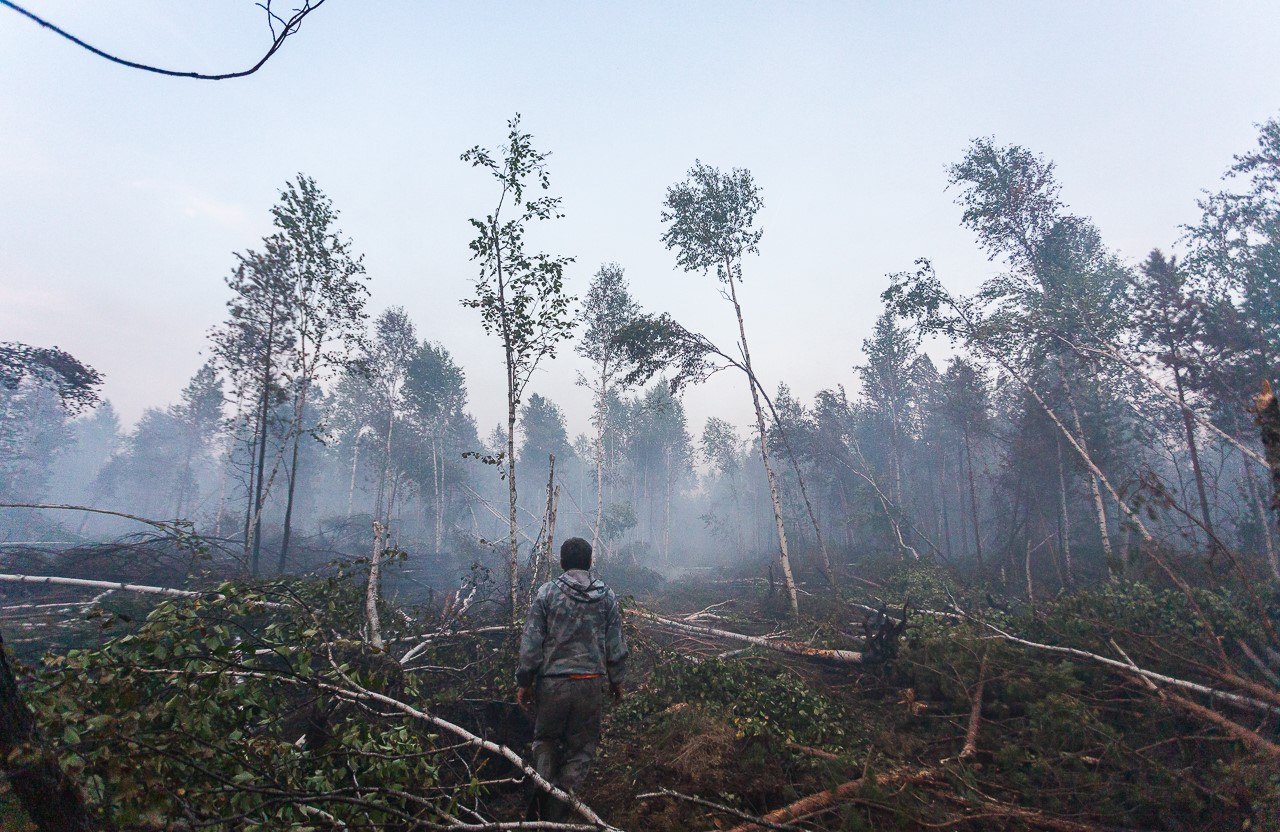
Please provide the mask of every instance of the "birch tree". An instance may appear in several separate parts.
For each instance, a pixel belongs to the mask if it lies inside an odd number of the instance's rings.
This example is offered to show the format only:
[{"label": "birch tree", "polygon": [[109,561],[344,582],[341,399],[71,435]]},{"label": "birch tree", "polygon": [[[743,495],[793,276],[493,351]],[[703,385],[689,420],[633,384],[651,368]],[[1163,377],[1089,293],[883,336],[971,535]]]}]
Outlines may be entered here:
[{"label": "birch tree", "polygon": [[444,456],[451,436],[467,420],[463,410],[467,397],[465,373],[443,346],[424,341],[409,362],[404,385],[404,395],[409,414],[430,444],[431,461],[430,466],[435,550],[438,554],[442,548],[447,463]]},{"label": "birch tree", "polygon": [[605,437],[609,419],[609,403],[618,393],[626,373],[625,358],[627,353],[617,338],[639,313],[639,308],[632,298],[622,267],[614,262],[601,266],[594,277],[582,302],[581,316],[585,329],[577,347],[578,353],[593,363],[592,375],[580,374],[578,383],[588,388],[594,397],[594,462],[597,488],[595,520],[592,530],[592,546],[597,552],[601,541],[600,532],[604,516],[606,469]]},{"label": "birch tree", "polygon": [[299,449],[304,436],[313,435],[317,426],[308,422],[308,397],[315,386],[343,368],[362,342],[368,286],[362,257],[353,254],[352,244],[335,226],[339,214],[312,178],[300,173],[281,190],[278,204],[272,208],[273,222],[283,251],[287,252],[286,277],[294,323],[284,371],[292,394],[291,448],[282,541],[278,559],[278,569],[284,572],[290,544],[296,487],[299,475]]},{"label": "birch tree", "polygon": [[748,344],[738,286],[743,280],[743,258],[749,254],[758,254],[758,244],[764,232],[755,225],[756,215],[764,203],[749,170],[737,168],[727,174],[696,160],[686,179],[668,188],[661,219],[668,225],[661,238],[668,249],[675,251],[678,265],[686,271],[707,274],[713,270],[721,287],[721,294],[732,306],[738,326],[738,346],[752,398],[761,455],[768,483],[779,547],[779,559],[793,614],[798,617],[799,610],[778,483],[771,460],[767,426]]},{"label": "birch tree", "polygon": [[294,322],[287,269],[288,255],[279,239],[270,237],[264,240],[263,250],[236,254],[238,264],[225,281],[233,295],[228,301],[228,319],[211,333],[214,354],[240,399],[250,404],[251,410],[243,415],[246,438],[248,471],[244,528],[244,555],[252,575],[259,573],[262,541],[262,513],[266,496],[278,470],[279,458],[267,469],[267,448],[271,441],[272,418],[277,407],[288,398],[283,366]]},{"label": "birch tree", "polygon": [[1065,419],[1047,413],[1064,432],[1086,466],[1103,553],[1109,563],[1116,563],[1103,492],[1105,478],[1093,459],[1106,448],[1091,447],[1081,407],[1085,401],[1101,398],[1103,368],[1083,360],[1061,340],[1064,335],[1085,332],[1102,341],[1114,342],[1128,316],[1126,301],[1129,276],[1088,219],[1066,213],[1053,163],[1018,145],[999,146],[990,138],[974,139],[962,160],[950,169],[950,183],[961,190],[955,201],[964,208],[962,223],[974,233],[990,258],[1008,263],[1009,271],[986,282],[975,300],[989,312],[982,336],[988,350],[999,352],[1003,360],[1019,366],[1019,376],[1048,390],[1058,388]]},{"label": "birch tree", "polygon": [[519,621],[518,586],[519,539],[515,439],[518,410],[531,376],[544,359],[554,358],[559,343],[571,337],[575,322],[570,310],[574,299],[564,290],[564,271],[574,258],[529,251],[525,237],[531,225],[561,218],[559,197],[532,194],[550,190],[548,154],[534,149],[531,135],[522,131],[519,114],[509,121],[507,142],[495,152],[476,146],[462,154],[462,160],[488,173],[497,184],[497,200],[490,214],[468,220],[476,235],[469,245],[473,261],[479,264],[474,296],[462,301],[464,306],[479,310],[484,331],[501,339],[506,383],[507,414],[504,458],[508,492],[509,558],[509,601],[513,626]]},{"label": "birch tree", "polygon": [[396,463],[395,444],[398,438],[397,425],[404,420],[406,408],[404,392],[410,365],[418,349],[415,328],[402,307],[392,307],[380,314],[374,322],[372,335],[359,364],[372,396],[372,427],[382,446],[381,469],[373,511],[374,519],[381,522],[384,531],[389,530],[401,472]]}]

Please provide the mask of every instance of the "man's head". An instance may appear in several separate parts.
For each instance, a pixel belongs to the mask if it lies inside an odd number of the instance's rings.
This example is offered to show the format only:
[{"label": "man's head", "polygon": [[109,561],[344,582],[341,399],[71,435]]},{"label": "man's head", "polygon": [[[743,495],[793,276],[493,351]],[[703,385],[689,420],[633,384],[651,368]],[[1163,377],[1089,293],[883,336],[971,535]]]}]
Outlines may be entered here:
[{"label": "man's head", "polygon": [[560,550],[560,561],[562,569],[567,570],[576,569],[589,570],[592,562],[592,548],[590,543],[581,537],[573,537],[564,541]]}]

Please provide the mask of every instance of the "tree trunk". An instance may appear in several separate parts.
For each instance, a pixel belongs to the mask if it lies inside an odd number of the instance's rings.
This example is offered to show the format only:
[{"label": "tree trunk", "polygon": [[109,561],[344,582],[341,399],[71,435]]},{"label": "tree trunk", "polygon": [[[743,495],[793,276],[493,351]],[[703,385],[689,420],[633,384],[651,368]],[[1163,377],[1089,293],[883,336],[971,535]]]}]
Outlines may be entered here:
[{"label": "tree trunk", "polygon": [[1128,575],[1131,571],[1132,565],[1132,526],[1126,522],[1123,527],[1123,534],[1121,544],[1121,550],[1120,554],[1122,571],[1124,575]]},{"label": "tree trunk", "polygon": [[444,468],[441,462],[441,451],[442,439],[438,437],[433,437],[432,446],[433,468],[434,510],[434,520],[435,532],[434,537],[435,551],[438,556],[442,549],[442,541],[444,494]]},{"label": "tree trunk", "polygon": [[1033,614],[1035,610],[1035,601],[1032,570],[1032,555],[1034,551],[1030,536],[1027,538],[1026,545],[1025,559],[1024,564],[1027,600]]},{"label": "tree trunk", "polygon": [[518,527],[516,469],[514,434],[516,424],[517,410],[513,360],[509,346],[507,350],[509,379],[508,396],[507,467],[510,547],[509,548],[509,569],[510,573],[509,600],[511,608],[511,619],[513,627],[518,626],[520,621],[520,614],[518,594]]},{"label": "tree trunk", "polygon": [[375,519],[372,524],[374,537],[369,576],[366,592],[365,606],[368,643],[376,650],[384,650],[380,619],[377,606],[380,592],[380,574],[385,537],[384,527]]},{"label": "tree trunk", "polygon": [[977,754],[977,743],[981,721],[981,715],[983,698],[987,672],[988,654],[985,647],[980,660],[977,682],[970,694],[971,706],[965,742],[959,755],[959,759],[969,759]]},{"label": "tree trunk", "polygon": [[258,425],[258,453],[256,466],[257,474],[252,501],[253,511],[252,549],[250,557],[250,574],[256,577],[259,573],[260,558],[264,471],[267,440],[267,421],[269,409],[269,398],[271,382],[271,357],[274,335],[274,306],[273,313],[269,321],[267,343],[264,353],[261,402]]},{"label": "tree trunk", "polygon": [[670,566],[670,530],[672,485],[673,477],[672,454],[669,447],[666,453],[666,480],[663,534],[663,566]]},{"label": "tree trunk", "polygon": [[737,299],[733,270],[729,267],[727,274],[730,295],[739,327],[744,364],[748,372],[748,382],[752,397],[756,418],[763,463],[766,473],[779,543],[779,556],[793,616],[799,618],[798,596],[791,566],[779,492],[776,478],[770,460],[766,426],[750,358],[741,308]]},{"label": "tree trunk", "polygon": [[1242,456],[1243,477],[1246,485],[1246,489],[1263,534],[1263,538],[1265,553],[1272,572],[1276,578],[1280,580],[1280,560],[1277,556],[1276,546],[1268,516],[1267,510],[1248,458]]},{"label": "tree trunk", "polygon": [[946,460],[945,454],[940,452],[938,456],[939,460],[939,491],[941,526],[941,532],[944,542],[944,547],[948,560],[954,556],[947,495],[949,490]]},{"label": "tree trunk", "polygon": [[282,575],[285,570],[291,537],[291,527],[293,514],[299,459],[299,449],[306,404],[306,393],[305,388],[299,395],[294,415],[292,456],[289,472],[286,507],[281,548],[279,556],[278,570]]},{"label": "tree trunk", "polygon": [[243,554],[246,561],[251,557],[252,541],[251,536],[252,530],[254,485],[257,469],[256,465],[258,437],[257,417],[255,414],[254,432],[249,445],[249,479],[246,490],[246,505],[243,529]]},{"label": "tree trunk", "polygon": [[1083,444],[1076,439],[1057,416],[1030,382],[996,351],[982,344],[982,342],[973,338],[974,323],[969,313],[961,307],[957,306],[954,300],[949,299],[950,306],[960,317],[966,326],[967,332],[966,338],[986,356],[998,364],[1027,391],[1079,455],[1082,461],[1093,476],[1100,480],[1119,505],[1121,511],[1139,533],[1144,542],[1152,542],[1154,538],[1141,519],[1129,506],[1122,501],[1114,488],[1102,473]]},{"label": "tree trunk", "polygon": [[972,453],[970,434],[967,425],[963,432],[964,445],[968,472],[968,480],[970,497],[971,520],[974,537],[977,567],[980,573],[983,568],[983,556],[981,544],[981,532],[979,520],[978,504],[976,492],[976,481]]},{"label": "tree trunk", "polygon": [[799,462],[788,438],[786,430],[772,402],[749,367],[747,373],[754,390],[762,396],[769,409],[796,477],[798,486],[809,518],[815,533],[815,539],[819,548],[820,566],[831,589],[835,591],[837,586],[828,549],[819,521],[809,497]]},{"label": "tree trunk", "polygon": [[375,504],[374,519],[383,519],[385,514],[385,523],[389,526],[391,513],[390,500],[390,479],[394,418],[393,392],[389,388],[387,397],[388,415],[387,434],[384,449],[384,460],[383,469]]},{"label": "tree trunk", "polygon": [[[1096,473],[1090,469],[1090,483],[1104,556],[1113,579],[1117,578],[1115,567],[1116,561],[1110,535],[1107,515],[1099,484],[1099,479]],[[1060,376],[1062,380],[1067,401],[1071,414],[1078,442],[1085,453],[1089,453],[1079,414],[1066,373],[1060,370]]]},{"label": "tree trunk", "polygon": [[292,457],[289,470],[286,507],[281,546],[278,561],[278,573],[284,574],[286,567],[291,535],[291,528],[293,513],[298,462],[300,437],[295,436],[292,451]]},{"label": "tree trunk", "polygon": [[22,808],[40,832],[92,832],[101,828],[90,816],[82,791],[59,766],[56,756],[40,737],[33,714],[22,700],[0,636],[0,769],[4,770],[13,792]]},{"label": "tree trunk", "polygon": [[347,518],[351,517],[353,510],[353,500],[359,454],[363,427],[357,432],[354,440],[353,455],[348,493],[347,510],[346,514]]},{"label": "tree trunk", "polygon": [[[1271,507],[1277,527],[1280,528],[1280,403],[1269,382],[1264,379],[1261,393],[1256,399],[1253,408],[1258,425],[1267,463],[1271,474],[1272,488]],[[1280,579],[1280,565],[1273,550],[1270,553],[1270,565],[1274,576]]]},{"label": "tree trunk", "polygon": [[1189,453],[1197,488],[1205,531],[1209,538],[1211,547],[1213,547],[1215,538],[1207,493],[1196,440],[1193,420],[1189,409],[1186,404],[1183,385],[1179,368],[1175,364],[1174,373],[1175,386],[1185,431]]},{"label": "tree trunk", "polygon": [[549,472],[547,490],[546,523],[545,551],[540,568],[534,570],[533,581],[531,592],[541,585],[542,574],[549,576],[554,550],[554,539],[559,492],[559,486],[555,484],[555,454],[549,454]]},{"label": "tree trunk", "polygon": [[234,427],[243,413],[243,386],[237,386],[235,413],[227,434],[221,473],[219,479],[218,511],[215,519],[213,535],[216,538],[221,536],[222,525],[226,507],[226,499],[227,483],[232,455],[234,450],[235,434]]},{"label": "tree trunk", "polygon": [[[299,449],[305,417],[308,391],[315,366],[308,368],[306,326],[304,325],[300,334],[300,361],[301,371],[297,380],[297,392],[292,423],[293,441],[292,456],[289,472],[287,496],[281,547],[279,555],[278,572],[283,575],[286,566],[291,535],[291,531],[299,457]],[[317,361],[319,346],[317,345]]]},{"label": "tree trunk", "polygon": [[1063,556],[1067,587],[1073,587],[1075,578],[1072,558],[1070,520],[1068,509],[1065,468],[1062,452],[1060,437],[1055,436],[1055,444],[1057,451],[1059,490],[1059,536]]}]

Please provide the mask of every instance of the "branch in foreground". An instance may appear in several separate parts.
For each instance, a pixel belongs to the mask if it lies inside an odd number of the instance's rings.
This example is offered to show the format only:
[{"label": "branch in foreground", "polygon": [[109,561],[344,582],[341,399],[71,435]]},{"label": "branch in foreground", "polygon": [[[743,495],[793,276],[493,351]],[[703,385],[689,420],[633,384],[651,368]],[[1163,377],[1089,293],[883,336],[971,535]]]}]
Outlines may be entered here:
[{"label": "branch in foreground", "polygon": [[[624,832],[607,823],[585,803],[545,779],[512,749],[482,738],[453,723],[390,697],[362,687],[348,679],[349,689],[323,682],[317,683],[317,687],[351,701],[376,702],[399,711],[406,715],[429,723],[462,739],[471,745],[501,756],[521,771],[539,788],[571,807],[595,828],[607,832]],[[501,828],[518,829],[522,827],[518,823],[509,826],[495,827],[491,825],[473,827],[477,829]],[[296,683],[300,680],[263,673],[283,681]],[[527,825],[522,828],[539,828],[531,825]]]},{"label": "branch in foreground", "polygon": [[[0,6],[7,7],[67,40],[97,56],[123,66],[165,76],[189,78],[200,80],[225,80],[248,76],[258,71],[281,47],[286,39],[297,32],[304,18],[324,4],[325,0],[308,1],[289,18],[283,21],[283,27],[264,56],[248,69],[228,73],[208,74],[191,71],[178,71],[161,68],[118,57],[88,43],[10,0],[0,0]],[[268,0],[267,6],[270,13]]]}]

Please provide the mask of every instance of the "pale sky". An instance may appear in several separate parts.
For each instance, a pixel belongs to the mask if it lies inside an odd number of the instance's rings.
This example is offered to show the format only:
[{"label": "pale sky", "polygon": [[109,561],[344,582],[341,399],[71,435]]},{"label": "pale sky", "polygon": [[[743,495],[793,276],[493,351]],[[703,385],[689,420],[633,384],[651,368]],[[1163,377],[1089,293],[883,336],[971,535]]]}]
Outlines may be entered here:
[{"label": "pale sky", "polygon": [[[495,197],[490,181],[457,159],[471,144],[497,145],[517,110],[539,148],[552,151],[552,182],[568,216],[535,240],[548,251],[576,256],[569,283],[578,295],[602,261],[622,263],[640,303],[731,345],[734,322],[711,277],[679,273],[659,240],[662,195],[694,161],[751,168],[764,195],[762,255],[747,262],[743,299],[753,357],[766,384],[786,381],[806,401],[820,388],[854,381],[852,365],[878,311],[886,274],[931,256],[947,284],[966,292],[997,270],[978,251],[945,187],[946,170],[975,135],[1025,145],[1055,160],[1070,208],[1095,219],[1109,244],[1131,261],[1175,243],[1201,189],[1214,187],[1233,155],[1253,145],[1256,123],[1280,114],[1280,10],[1274,2],[489,3],[329,0],[257,75],[213,83],[165,78],[108,64],[0,7],[0,339],[61,346],[106,374],[105,392],[130,424],[147,405],[168,405],[201,362],[207,331],[223,317],[232,252],[253,247],[269,229],[269,209],[286,179],[305,171],[331,196],[372,277],[372,311],[403,304],[425,337],[442,342],[467,369],[472,411],[486,434],[505,412],[500,347],[458,301],[471,290],[467,218],[483,213]],[[261,12],[250,1],[26,0],[32,10],[110,52],[172,68],[223,71],[253,64],[269,42]],[[532,387],[565,407],[572,432],[588,426],[588,394],[573,383],[581,362],[568,351],[539,374]],[[695,434],[709,414],[749,423],[746,386],[726,374],[685,396]]]}]

